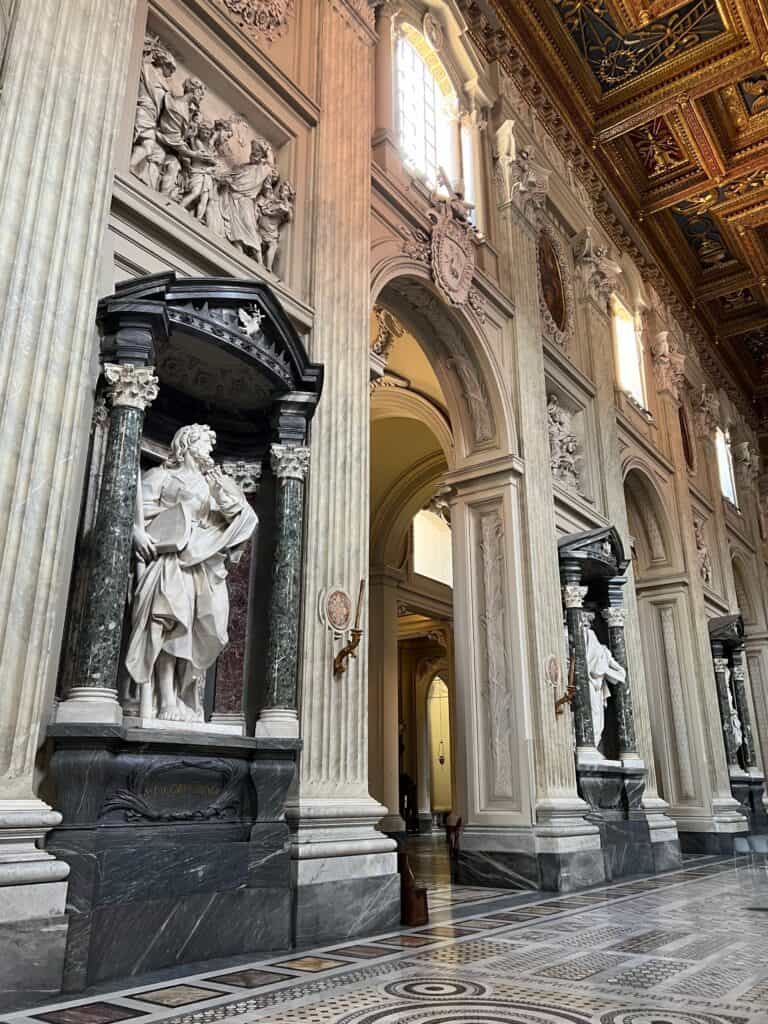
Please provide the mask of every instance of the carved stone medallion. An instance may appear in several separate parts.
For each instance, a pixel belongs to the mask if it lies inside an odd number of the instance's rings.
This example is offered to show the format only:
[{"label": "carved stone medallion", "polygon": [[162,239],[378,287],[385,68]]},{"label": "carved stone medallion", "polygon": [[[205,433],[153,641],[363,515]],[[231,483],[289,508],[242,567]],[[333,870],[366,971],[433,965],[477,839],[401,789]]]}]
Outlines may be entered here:
[{"label": "carved stone medallion", "polygon": [[475,267],[475,259],[472,235],[465,225],[450,216],[441,216],[433,228],[431,239],[432,270],[435,281],[453,305],[463,305],[468,299]]},{"label": "carved stone medallion", "polygon": [[294,12],[294,0],[216,0],[219,6],[227,10],[243,32],[259,41],[270,43],[287,32],[289,21]]}]

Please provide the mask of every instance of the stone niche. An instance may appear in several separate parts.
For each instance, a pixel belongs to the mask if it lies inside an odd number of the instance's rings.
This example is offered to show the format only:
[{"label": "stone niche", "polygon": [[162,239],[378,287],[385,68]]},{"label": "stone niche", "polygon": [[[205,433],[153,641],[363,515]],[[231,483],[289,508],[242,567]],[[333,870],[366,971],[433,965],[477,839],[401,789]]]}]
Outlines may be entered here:
[{"label": "stone niche", "polygon": [[178,279],[171,272],[124,283],[98,305],[105,378],[127,357],[139,363],[139,341],[149,319],[155,325],[151,349],[144,356],[158,380],[137,439],[131,479],[165,459],[176,430],[188,424],[206,424],[216,432],[214,462],[236,484],[260,520],[256,531],[229,570],[229,642],[207,673],[198,720],[163,721],[154,702],[146,719],[124,667],[133,582],[115,578],[115,609],[125,611],[121,642],[112,664],[104,661],[101,682],[112,682],[116,717],[110,722],[83,715],[83,649],[89,649],[89,594],[100,563],[110,457],[115,460],[114,423],[119,410],[112,393],[112,410],[98,397],[69,611],[69,638],[63,654],[56,721],[48,728],[51,756],[47,785],[64,822],[49,835],[48,848],[71,867],[68,896],[69,933],[63,989],[73,992],[105,980],[198,961],[289,948],[293,940],[289,834],[284,807],[300,744],[295,733],[253,729],[272,707],[295,716],[304,475],[309,461],[308,427],[322,387],[322,367],[310,362],[303,344],[268,284],[227,279]]}]

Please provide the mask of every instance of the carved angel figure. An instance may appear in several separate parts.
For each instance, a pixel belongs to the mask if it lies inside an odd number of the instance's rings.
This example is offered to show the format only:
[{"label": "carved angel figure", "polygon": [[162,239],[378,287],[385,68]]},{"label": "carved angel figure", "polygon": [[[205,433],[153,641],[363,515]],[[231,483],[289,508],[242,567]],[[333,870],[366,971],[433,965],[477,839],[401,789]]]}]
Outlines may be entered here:
[{"label": "carved angel figure", "polygon": [[133,541],[138,563],[125,668],[140,689],[141,717],[176,721],[203,721],[200,692],[206,671],[228,643],[229,602],[226,581],[229,563],[236,561],[257,525],[257,517],[238,485],[214,464],[211,454],[217,436],[205,425],[193,424],[180,428],[172,439],[170,456],[163,464],[143,474],[137,496]]}]

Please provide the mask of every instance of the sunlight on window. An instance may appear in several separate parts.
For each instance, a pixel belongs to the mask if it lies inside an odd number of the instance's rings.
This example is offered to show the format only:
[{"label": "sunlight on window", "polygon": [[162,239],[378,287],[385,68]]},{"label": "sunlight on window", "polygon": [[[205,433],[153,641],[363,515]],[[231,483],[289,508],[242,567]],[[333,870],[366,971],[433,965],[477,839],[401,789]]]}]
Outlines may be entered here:
[{"label": "sunlight on window", "polygon": [[438,167],[443,165],[449,175],[456,173],[452,158],[451,133],[455,130],[452,121],[457,109],[456,96],[446,72],[438,57],[420,33],[406,24],[397,42],[396,59],[399,144],[406,164],[423,175],[430,186],[436,185]]},{"label": "sunlight on window", "polygon": [[732,453],[728,434],[718,427],[716,433],[716,449],[719,480],[722,494],[734,505],[738,506],[735,484]]},{"label": "sunlight on window", "polygon": [[620,388],[629,394],[640,406],[645,407],[641,344],[636,329],[634,317],[621,303],[615,300],[613,309],[614,313],[614,324],[617,358],[618,379]]},{"label": "sunlight on window", "polygon": [[453,587],[451,530],[445,521],[431,511],[421,510],[413,519],[413,568],[415,573]]}]

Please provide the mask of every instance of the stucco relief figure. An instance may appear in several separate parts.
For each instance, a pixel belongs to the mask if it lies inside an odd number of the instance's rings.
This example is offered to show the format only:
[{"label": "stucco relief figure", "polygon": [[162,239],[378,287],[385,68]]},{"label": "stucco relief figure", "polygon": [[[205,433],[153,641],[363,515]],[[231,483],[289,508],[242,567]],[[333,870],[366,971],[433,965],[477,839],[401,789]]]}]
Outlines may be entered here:
[{"label": "stucco relief figure", "polygon": [[194,159],[198,164],[214,166],[216,157],[191,147],[200,117],[200,105],[205,93],[205,86],[196,78],[188,78],[183,81],[182,94],[177,96],[169,91],[165,95],[158,120],[157,139],[166,151],[159,187],[160,192],[180,201],[183,197],[183,184],[181,180],[182,162]]},{"label": "stucco relief figure", "polygon": [[626,671],[614,658],[609,648],[601,643],[593,629],[594,613],[584,613],[584,628],[586,644],[586,655],[590,689],[590,702],[595,748],[601,741],[605,725],[605,708],[611,695],[608,683],[617,684],[625,683]]},{"label": "stucco relief figure", "polygon": [[206,672],[228,643],[229,602],[226,581],[229,563],[237,561],[258,522],[240,487],[217,467],[210,456],[217,437],[208,426],[193,424],[176,431],[167,461],[143,474],[137,501],[134,534],[137,570],[132,606],[131,632],[126,655],[126,669],[140,689],[141,717],[190,722],[203,722],[201,692]]},{"label": "stucco relief figure", "polygon": [[573,490],[578,490],[579,479],[580,447],[576,436],[571,429],[572,414],[561,406],[555,394],[549,394],[547,406],[548,429],[550,452],[550,467],[554,480]]},{"label": "stucco relief figure", "polygon": [[167,81],[176,70],[176,62],[170,52],[154,37],[148,36],[145,41],[139,84],[137,106],[134,128],[134,140],[130,163],[131,172],[153,189],[159,188],[161,169],[166,157],[165,149],[157,142],[157,127],[164,100],[169,88]]},{"label": "stucco relief figure", "polygon": [[[249,139],[241,129],[248,126],[240,114],[216,118],[204,116],[216,101],[206,100],[206,85],[196,77],[185,77],[179,85],[169,81],[176,72],[176,61],[168,49],[154,36],[147,36],[139,84],[130,170],[146,185],[177,203],[220,238],[228,241],[273,274],[280,254],[281,232],[293,218],[296,193],[292,185],[279,177],[272,143],[258,135]],[[467,207],[454,197],[460,208]]]},{"label": "stucco relief figure", "polygon": [[702,580],[708,585],[712,583],[713,574],[711,557],[704,539],[703,530],[704,524],[701,519],[695,517],[693,524],[699,570]]}]

